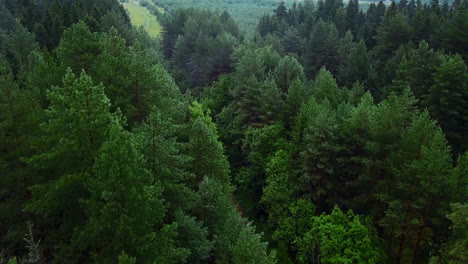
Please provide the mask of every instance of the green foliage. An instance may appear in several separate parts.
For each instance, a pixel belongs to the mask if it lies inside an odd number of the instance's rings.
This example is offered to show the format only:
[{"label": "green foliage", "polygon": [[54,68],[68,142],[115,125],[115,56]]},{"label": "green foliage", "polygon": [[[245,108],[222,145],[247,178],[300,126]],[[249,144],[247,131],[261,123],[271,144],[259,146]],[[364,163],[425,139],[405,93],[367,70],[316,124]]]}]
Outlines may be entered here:
[{"label": "green foliage", "polygon": [[434,82],[432,76],[440,63],[440,57],[434,50],[430,49],[428,43],[424,41],[419,43],[418,48],[409,50],[407,54],[405,54],[401,61],[397,71],[396,78],[393,82],[392,86],[394,86],[396,91],[397,91],[404,87],[409,86],[415,97],[420,101],[419,104],[426,107],[430,105],[426,103],[428,95],[429,96],[430,88]]},{"label": "green foliage", "polygon": [[232,17],[242,32],[249,36],[254,35],[256,26],[260,17],[266,13],[272,13],[273,9],[278,5],[278,2],[273,0],[255,0],[257,1],[245,0],[228,1],[220,0],[197,0],[199,1],[191,0],[175,1],[167,0],[155,0],[155,3],[170,11],[185,8],[195,7],[208,9],[214,11],[222,11],[226,10]]},{"label": "green foliage", "polygon": [[4,44],[5,46],[5,55],[9,58],[12,63],[14,69],[17,71],[24,65],[26,65],[30,52],[34,51],[39,49],[37,42],[36,44],[35,36],[29,32],[23,27],[21,25],[17,25],[11,33],[7,36]]},{"label": "green foliage", "polygon": [[305,72],[309,78],[314,78],[321,68],[324,67],[332,73],[337,73],[339,63],[338,50],[338,33],[334,23],[329,23],[319,20],[315,25],[306,46],[304,57]]},{"label": "green foliage", "polygon": [[314,201],[317,207],[317,214],[320,214],[323,208],[325,195],[328,195],[333,187],[332,180],[334,172],[334,162],[338,149],[336,136],[338,127],[336,120],[336,115],[327,103],[316,105],[312,100],[311,105],[310,112],[304,112],[311,117],[306,121],[304,129],[301,133],[301,137],[300,142],[296,149],[298,156],[297,162],[298,168],[297,180],[303,193],[308,197]]},{"label": "green foliage", "polygon": [[466,249],[468,245],[467,230],[468,204],[451,204],[452,211],[447,217],[452,223],[452,236],[450,241],[451,243],[448,248],[447,257],[449,259],[449,263],[462,263],[468,260],[468,253]]},{"label": "green foliage", "polygon": [[189,169],[195,176],[195,181],[194,185],[197,186],[205,176],[211,177],[225,184],[229,183],[229,164],[223,152],[223,147],[217,138],[216,131],[211,130],[212,124],[211,122],[209,127],[199,116],[193,123],[190,132],[190,137],[188,145],[188,154],[191,159],[189,165]]},{"label": "green foliage", "polygon": [[118,260],[118,264],[136,264],[136,258],[128,256],[124,251],[119,255]]},{"label": "green foliage", "polygon": [[275,256],[275,252],[267,253],[267,243],[261,241],[261,236],[255,233],[254,227],[249,224],[247,224],[242,230],[233,248],[233,256],[232,261],[236,264],[246,263],[253,264],[261,263],[272,264],[276,263]]},{"label": "green foliage", "polygon": [[288,214],[288,207],[293,201],[293,197],[296,195],[297,187],[293,185],[290,173],[291,168],[290,167],[291,161],[288,153],[284,150],[278,150],[271,158],[265,170],[267,175],[266,180],[266,184],[263,190],[263,194],[261,198],[261,201],[268,213],[269,221],[273,226]]},{"label": "green foliage", "polygon": [[[0,182],[0,256],[13,262],[74,263],[347,263],[464,263],[466,253],[465,206],[467,197],[466,110],[466,0],[443,4],[401,0],[386,7],[384,3],[362,3],[352,0],[345,5],[341,0],[278,2],[270,0],[143,1],[165,27],[162,39],[152,39],[144,29],[133,28],[124,8],[115,0],[19,0],[0,0]],[[265,236],[256,233],[250,217]]]},{"label": "green foliage", "polygon": [[288,128],[292,127],[295,118],[300,108],[304,103],[308,101],[312,93],[309,85],[302,82],[298,79],[295,79],[292,83],[288,90],[288,92],[286,95],[284,115],[284,122],[286,127]]},{"label": "green foliage", "polygon": [[177,231],[178,235],[177,239],[177,243],[180,247],[188,249],[190,253],[187,259],[188,263],[203,263],[208,257],[213,245],[207,238],[208,234],[207,228],[202,227],[201,223],[197,222],[195,218],[186,215],[181,211],[177,211],[175,215],[175,221],[177,224]]},{"label": "green foliage", "polygon": [[23,243],[22,239],[25,231],[27,217],[22,210],[28,199],[28,187],[32,184],[38,183],[43,178],[35,174],[33,170],[24,162],[23,158],[34,154],[38,145],[38,141],[36,136],[39,132],[38,126],[43,120],[44,115],[40,108],[38,92],[34,89],[21,89],[15,81],[10,66],[2,56],[0,56],[0,173],[3,177],[0,177],[0,221],[4,223],[0,229],[0,247],[4,248],[13,247],[21,248]]},{"label": "green foliage", "polygon": [[468,25],[468,14],[466,5],[466,1],[459,1],[458,4],[454,3],[454,6],[451,10],[450,16],[447,22],[442,27],[441,37],[443,45],[447,50],[451,52],[458,53],[466,60],[468,55],[467,44],[467,40],[468,38],[466,30],[464,30]]},{"label": "green foliage", "polygon": [[[179,10],[164,22],[166,30],[163,36],[163,40],[166,58],[170,58],[177,71],[177,79],[191,87],[202,86],[216,80],[218,76],[229,71],[231,67],[230,57],[237,43],[237,39],[239,36],[239,30],[228,13],[224,13],[220,16],[207,10],[188,9],[186,10]],[[176,27],[170,24],[180,25],[180,28]]]},{"label": "green foliage", "polygon": [[16,257],[12,257],[14,258],[9,259],[7,263],[8,264],[17,264],[18,262]]},{"label": "green foliage", "polygon": [[406,18],[402,14],[397,14],[394,16],[387,14],[382,23],[377,30],[377,34],[375,37],[377,44],[374,49],[374,52],[378,60],[384,61],[388,59],[393,55],[400,45],[404,44],[410,40],[412,34],[412,30],[408,23]]},{"label": "green foliage", "polygon": [[96,59],[96,58],[102,51],[99,42],[99,35],[90,31],[89,27],[83,22],[76,24],[64,31],[63,36],[57,49],[57,55],[63,67],[70,67],[74,73],[78,73],[82,70],[89,72],[92,64]]},{"label": "green foliage", "polygon": [[331,106],[334,107],[338,106],[338,104],[342,102],[342,93],[337,84],[333,76],[330,72],[323,68],[322,68],[315,78],[313,90],[313,95],[315,99],[319,101],[328,100]]},{"label": "green foliage", "polygon": [[169,203],[170,211],[174,211],[179,208],[188,210],[193,207],[196,200],[196,194],[186,185],[193,180],[193,175],[187,171],[188,164],[190,160],[188,156],[183,151],[186,147],[184,143],[179,140],[177,135],[180,134],[180,124],[169,116],[164,114],[154,106],[145,122],[136,128],[135,131],[143,141],[141,145],[141,151],[145,156],[146,164],[146,168],[151,171],[153,181],[160,181],[163,187],[163,199]]},{"label": "green foliage", "polygon": [[253,48],[247,45],[243,45],[238,48],[234,54],[234,58],[236,63],[235,72],[236,81],[240,83],[248,82],[251,77],[255,77],[259,81],[265,80],[269,74],[273,74],[275,68],[279,63],[281,59],[280,55],[271,46],[267,46],[262,48]]},{"label": "green foliage", "polygon": [[357,82],[365,83],[366,79],[367,80],[370,67],[370,58],[367,52],[367,49],[364,42],[362,40],[354,45],[346,56],[345,63],[341,64],[337,75],[337,79],[343,84],[350,86]]},{"label": "green foliage", "polygon": [[[87,175],[91,172],[99,149],[107,137],[112,122],[119,122],[118,116],[109,113],[110,102],[104,93],[104,87],[100,85],[94,86],[92,80],[84,71],[78,78],[69,69],[63,80],[63,87],[52,87],[48,92],[48,97],[50,104],[46,112],[47,121],[41,124],[41,133],[43,140],[41,151],[29,159],[28,163],[37,168],[44,177],[41,182],[29,187],[33,197],[27,203],[26,210],[44,217],[55,217],[61,220],[56,223],[47,223],[51,231],[46,236],[46,246],[60,245],[69,241],[74,229],[81,224],[84,219],[80,217],[83,213],[78,200],[87,197],[88,192],[83,184]],[[62,247],[63,252],[67,251],[68,247]]]},{"label": "green foliage", "polygon": [[453,186],[455,187],[454,194],[454,201],[458,202],[463,201],[467,199],[467,194],[466,190],[468,187],[468,179],[463,175],[467,175],[468,171],[468,152],[465,152],[465,153],[459,156],[458,158],[456,167],[454,167],[452,179],[454,180]]},{"label": "green foliage", "polygon": [[[115,263],[117,255],[123,250],[135,256],[145,262],[154,259],[152,244],[156,237],[153,227],[161,224],[165,213],[165,206],[160,198],[161,188],[158,182],[152,182],[150,172],[142,166],[144,159],[138,148],[139,140],[121,128],[118,123],[112,126],[108,140],[104,143],[99,151],[92,174],[86,178],[85,185],[90,194],[89,198],[82,200],[89,219],[79,233],[79,240],[86,245],[93,260],[103,263]],[[109,240],[115,242],[109,244]]]},{"label": "green foliage", "polygon": [[[389,192],[382,193],[379,198],[389,205],[381,224],[391,230],[391,235],[399,238],[397,258],[403,261],[407,261],[416,259],[421,248],[425,246],[423,241],[431,239],[431,228],[436,228],[443,216],[444,209],[448,206],[447,202],[450,198],[448,193],[442,194],[451,189],[450,180],[451,157],[444,137],[441,131],[429,117],[427,112],[415,119],[403,136],[401,150],[396,152],[392,160],[402,159],[403,166],[395,170],[393,181],[395,187]],[[429,206],[434,209],[428,211]],[[440,196],[440,200],[434,198]]]},{"label": "green foliage", "polygon": [[208,232],[210,237],[216,237],[227,231],[223,229],[233,208],[231,203],[233,188],[229,185],[224,184],[215,179],[208,177],[204,177],[200,183],[198,189],[198,193],[200,196],[199,202],[195,207],[195,214],[199,220],[203,222],[206,227],[208,227]]},{"label": "green foliage", "polygon": [[279,61],[278,65],[275,70],[275,78],[277,86],[281,89],[282,92],[286,94],[293,81],[297,79],[301,81],[305,81],[305,76],[303,68],[299,63],[294,57],[286,56]]},{"label": "green foliage", "polygon": [[336,206],[330,214],[324,214],[312,218],[313,223],[312,228],[302,235],[297,242],[300,248],[298,258],[300,263],[308,263],[312,261],[320,261],[320,263],[381,263],[383,254],[376,237],[375,231],[368,227],[360,218],[351,211],[345,214]]},{"label": "green foliage", "polygon": [[[428,96],[428,100],[429,110],[432,116],[439,121],[446,134],[448,139],[453,145],[456,152],[460,153],[467,149],[468,143],[465,136],[468,132],[467,108],[468,100],[468,73],[466,64],[460,56],[457,55],[453,56],[444,56],[440,65],[434,74],[434,83],[430,88],[430,92]],[[458,145],[454,145],[455,141]]]}]

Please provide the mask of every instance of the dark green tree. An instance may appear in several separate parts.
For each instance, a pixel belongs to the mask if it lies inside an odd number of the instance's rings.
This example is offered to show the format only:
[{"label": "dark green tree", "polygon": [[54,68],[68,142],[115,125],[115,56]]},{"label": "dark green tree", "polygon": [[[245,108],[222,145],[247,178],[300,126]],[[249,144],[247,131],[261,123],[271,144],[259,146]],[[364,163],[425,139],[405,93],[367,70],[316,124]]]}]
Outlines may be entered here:
[{"label": "dark green tree", "polygon": [[314,78],[320,69],[324,67],[333,73],[337,72],[339,63],[338,52],[338,33],[334,25],[331,23],[324,22],[320,20],[314,27],[310,38],[306,44],[306,47],[303,60],[304,60],[304,68],[306,73],[309,78]]},{"label": "dark green tree", "polygon": [[183,213],[180,209],[175,215],[175,221],[177,224],[177,245],[182,248],[188,249],[190,253],[187,259],[188,263],[205,263],[210,254],[213,244],[212,242],[208,240],[208,232],[206,227],[203,227],[201,223],[196,221],[196,219]]},{"label": "dark green tree", "polygon": [[77,233],[79,246],[88,252],[91,260],[103,263],[115,263],[120,252],[125,251],[143,262],[153,261],[160,252],[155,252],[152,245],[156,242],[156,234],[153,227],[162,225],[165,213],[165,206],[161,198],[162,189],[159,182],[153,182],[150,171],[145,168],[143,155],[139,152],[141,141],[129,132],[124,131],[119,123],[114,123],[110,131],[109,137],[98,152],[96,162],[91,173],[85,178],[85,186],[91,196],[81,201],[86,211],[88,219],[86,223]]},{"label": "dark green tree", "polygon": [[411,40],[412,34],[412,30],[408,23],[406,18],[402,14],[397,14],[393,16],[388,14],[387,12],[386,16],[377,30],[377,35],[375,36],[376,44],[374,51],[376,58],[382,61],[385,61],[395,54],[396,50],[403,44]]},{"label": "dark green tree", "polygon": [[348,86],[352,86],[356,82],[365,83],[368,77],[371,64],[370,56],[367,52],[366,44],[361,40],[352,47],[349,54],[347,54],[346,58],[343,64],[340,65],[337,77],[340,83]]},{"label": "dark green tree", "polygon": [[[77,78],[69,69],[63,80],[63,87],[52,87],[48,92],[48,97],[50,104],[46,112],[47,121],[41,124],[42,145],[38,154],[28,159],[28,163],[39,170],[40,175],[44,175],[44,180],[30,188],[32,196],[26,207],[27,211],[43,217],[57,219],[52,222],[48,221],[44,222],[43,245],[51,250],[57,246],[61,245],[59,254],[53,257],[58,261],[64,261],[60,255],[66,253],[70,248],[66,246],[75,230],[84,221],[84,213],[78,201],[88,196],[88,192],[84,185],[85,180],[93,168],[98,151],[107,138],[111,124],[117,117],[109,113],[110,101],[106,96],[102,85],[94,85],[91,78],[84,72]],[[76,256],[66,261],[76,260]]]},{"label": "dark green tree", "polygon": [[467,149],[468,143],[465,135],[468,133],[467,105],[468,103],[468,74],[467,67],[463,60],[459,55],[453,56],[443,56],[441,64],[433,75],[434,83],[430,88],[427,104],[430,112],[433,117],[439,121],[441,126],[446,134],[447,138],[454,148],[455,152],[460,153]]}]

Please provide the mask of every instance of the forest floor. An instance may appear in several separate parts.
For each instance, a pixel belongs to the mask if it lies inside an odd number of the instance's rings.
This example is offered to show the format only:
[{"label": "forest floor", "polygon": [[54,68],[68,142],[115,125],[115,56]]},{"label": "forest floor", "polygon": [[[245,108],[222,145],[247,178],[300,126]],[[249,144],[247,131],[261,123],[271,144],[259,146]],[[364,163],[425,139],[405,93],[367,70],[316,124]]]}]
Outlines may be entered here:
[{"label": "forest floor", "polygon": [[158,21],[156,16],[151,13],[149,9],[140,5],[139,1],[131,1],[122,4],[128,12],[132,23],[134,26],[139,27],[143,26],[151,37],[158,37],[162,33],[163,29]]}]

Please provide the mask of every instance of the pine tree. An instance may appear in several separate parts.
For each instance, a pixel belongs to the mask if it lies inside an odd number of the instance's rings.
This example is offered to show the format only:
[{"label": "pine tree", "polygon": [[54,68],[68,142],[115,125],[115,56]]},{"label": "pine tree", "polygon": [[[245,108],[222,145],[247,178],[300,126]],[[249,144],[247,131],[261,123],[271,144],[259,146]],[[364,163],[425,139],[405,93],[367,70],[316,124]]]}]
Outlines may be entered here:
[{"label": "pine tree", "polygon": [[139,151],[140,140],[128,132],[124,131],[119,123],[115,123],[112,127],[109,134],[109,138],[102,146],[98,153],[97,159],[92,172],[85,180],[85,185],[91,196],[82,201],[88,217],[88,221],[80,230],[78,236],[78,242],[82,248],[87,250],[92,260],[102,263],[115,263],[120,252],[125,251],[145,262],[154,260],[158,252],[154,252],[152,244],[155,243],[156,235],[153,228],[162,224],[165,213],[165,206],[160,198],[162,190],[159,182],[152,182],[150,172],[143,166],[144,162],[143,156]]},{"label": "pine tree", "polygon": [[338,86],[333,76],[330,72],[323,68],[322,68],[315,78],[313,90],[313,96],[317,101],[321,101],[327,99],[331,107],[336,107],[343,101],[342,90]]},{"label": "pine tree", "polygon": [[358,15],[359,17],[359,4],[358,0],[352,0],[348,2],[348,5],[346,9],[346,30],[349,30],[356,36],[358,32],[359,26]]},{"label": "pine tree", "polygon": [[314,27],[311,36],[306,45],[304,60],[304,66],[306,74],[310,78],[314,77],[322,67],[324,67],[333,73],[337,73],[338,63],[338,33],[334,25],[320,20]]},{"label": "pine tree", "polygon": [[415,97],[419,100],[419,104],[424,107],[430,106],[425,102],[429,94],[429,90],[433,83],[433,78],[431,77],[440,63],[439,54],[429,48],[428,43],[424,41],[421,41],[417,49],[412,49],[406,54],[404,56],[401,61],[397,71],[396,78],[393,82],[392,86],[396,86],[394,90],[409,86]]},{"label": "pine tree", "polygon": [[365,43],[362,40],[356,44],[347,55],[344,63],[340,65],[338,75],[337,73],[337,78],[340,82],[342,84],[349,86],[353,85],[356,82],[365,83],[368,77],[371,64],[370,60]]},{"label": "pine tree", "polygon": [[190,159],[185,152],[186,144],[181,141],[178,136],[181,132],[180,124],[169,116],[162,113],[154,106],[145,122],[135,129],[135,133],[139,134],[143,141],[141,148],[141,152],[145,155],[146,163],[146,168],[151,171],[151,177],[154,182],[160,182],[163,187],[163,192],[162,196],[169,204],[169,211],[174,212],[178,209],[188,210],[192,209],[197,198],[196,194],[189,186],[194,177],[187,169],[189,164]]},{"label": "pine tree", "polygon": [[286,104],[284,112],[284,121],[285,127],[288,131],[293,126],[295,118],[301,106],[309,100],[312,94],[312,90],[308,84],[305,84],[298,79],[295,79],[292,83],[288,90],[285,102]]},{"label": "pine tree", "polygon": [[188,263],[205,263],[210,253],[213,246],[212,242],[208,240],[208,232],[206,227],[203,227],[201,223],[196,221],[196,219],[183,213],[180,209],[175,215],[175,221],[177,224],[177,243],[179,247],[184,248],[189,250],[190,254],[187,259]]},{"label": "pine tree", "polygon": [[198,186],[202,179],[206,176],[217,180],[224,184],[229,184],[229,164],[225,155],[224,154],[224,150],[222,145],[217,138],[216,131],[214,131],[198,116],[193,122],[190,132],[190,137],[188,145],[188,154],[191,159],[189,166],[189,171],[195,175],[194,186]]},{"label": "pine tree", "polygon": [[468,48],[467,40],[468,38],[466,29],[468,25],[468,7],[466,6],[466,2],[458,4],[454,3],[451,12],[451,16],[446,24],[441,31],[441,36],[443,47],[449,51],[455,53],[459,53],[466,61],[468,54]]},{"label": "pine tree", "polygon": [[468,128],[467,112],[468,94],[467,90],[468,82],[468,74],[467,67],[460,56],[457,55],[453,56],[444,56],[440,65],[433,76],[434,82],[430,90],[427,102],[431,115],[440,122],[441,126],[446,134],[447,138],[454,148],[456,153],[460,153],[467,149],[468,143],[465,135],[468,133],[467,126]]},{"label": "pine tree", "polygon": [[275,254],[274,252],[267,253],[267,249],[268,243],[261,241],[261,236],[255,233],[255,228],[250,224],[245,225],[240,233],[238,238],[232,249],[232,263],[237,264],[247,263],[258,264],[262,263],[268,264],[272,264],[276,263]]},{"label": "pine tree", "polygon": [[23,27],[18,24],[6,39],[5,42],[5,50],[1,51],[9,58],[12,65],[13,70],[17,73],[20,69],[22,67],[26,65],[28,60],[28,55],[33,51],[37,51],[39,48],[38,44],[36,43],[34,35],[29,32]]},{"label": "pine tree", "polygon": [[377,43],[374,49],[374,52],[377,58],[382,61],[385,61],[395,54],[395,52],[400,46],[400,45],[404,44],[410,40],[412,36],[412,30],[404,16],[400,14],[390,15],[388,10],[382,23],[377,30],[377,35],[374,37]]},{"label": "pine tree", "polygon": [[457,202],[461,202],[466,200],[468,198],[467,195],[466,190],[468,187],[468,180],[465,176],[468,172],[468,152],[464,153],[458,157],[456,167],[454,167],[452,178],[455,182],[451,185],[454,186],[453,201]]},{"label": "pine tree", "polygon": [[283,0],[282,2],[280,2],[278,6],[274,11],[276,18],[281,21],[282,20],[287,18],[287,9]]},{"label": "pine tree", "polygon": [[319,105],[313,98],[309,103],[305,104],[301,109],[296,121],[294,139],[294,146],[297,157],[295,166],[297,167],[296,177],[300,188],[304,195],[315,203],[318,215],[326,208],[325,200],[332,190],[332,179],[334,172],[337,149],[336,140],[338,126],[336,120],[336,114],[327,100]]},{"label": "pine tree", "polygon": [[452,212],[446,216],[452,222],[451,231],[452,229],[451,235],[447,243],[442,250],[442,256],[433,261],[435,263],[446,262],[456,264],[460,264],[468,261],[468,252],[466,249],[466,245],[468,244],[467,235],[467,226],[466,219],[468,216],[468,204],[462,204],[456,203],[451,205]]},{"label": "pine tree", "polygon": [[100,85],[94,86],[92,80],[84,71],[78,78],[69,69],[63,80],[63,87],[52,87],[48,92],[48,97],[50,104],[46,112],[47,121],[40,125],[43,141],[40,153],[28,159],[28,163],[38,169],[38,173],[44,176],[44,180],[30,188],[32,196],[26,207],[26,211],[45,217],[53,217],[58,222],[46,222],[44,229],[48,231],[44,236],[45,246],[50,247],[60,246],[61,253],[56,254],[57,261],[65,261],[60,254],[65,254],[70,249],[66,244],[70,240],[74,230],[82,223],[84,213],[78,201],[89,195],[84,186],[85,177],[90,173],[95,161],[99,149],[107,137],[111,124],[117,117],[109,112],[110,103],[104,92],[104,87]]},{"label": "pine tree", "polygon": [[305,76],[303,68],[297,60],[293,57],[285,56],[279,62],[274,72],[275,76],[275,81],[277,85],[281,90],[283,94],[286,94],[293,81],[297,79],[301,81],[305,81]]},{"label": "pine tree", "polygon": [[95,63],[92,64],[90,73],[98,83],[101,82],[106,87],[105,91],[112,104],[111,109],[115,111],[118,107],[127,119],[128,120],[132,120],[135,110],[130,93],[132,82],[128,75],[131,71],[131,59],[129,55],[129,51],[124,40],[120,37],[115,29],[112,29],[108,34],[104,35],[100,41],[100,45],[102,48],[102,52],[96,59]]},{"label": "pine tree", "polygon": [[233,188],[230,184],[222,183],[215,179],[208,177],[204,177],[200,183],[198,189],[198,193],[200,198],[195,208],[194,213],[200,221],[202,221],[208,229],[209,238],[213,239],[221,234],[226,231],[223,229],[225,224],[228,220],[229,215],[233,209],[232,202],[231,204]]},{"label": "pine tree", "polygon": [[299,33],[295,27],[290,27],[284,34],[283,38],[282,39],[282,44],[284,48],[285,53],[287,54],[291,53],[296,54],[301,57],[302,53],[303,40]]},{"label": "pine tree", "polygon": [[102,53],[102,48],[99,44],[99,35],[96,33],[92,33],[88,27],[84,22],[79,22],[63,32],[63,36],[60,41],[60,43],[56,50],[57,56],[62,66],[66,68],[70,67],[74,73],[78,73],[84,70],[89,72],[98,55]]},{"label": "pine tree", "polygon": [[341,8],[337,9],[333,22],[337,30],[338,34],[339,37],[343,37],[345,33],[347,30],[347,23],[346,19],[347,19],[346,11],[344,8]]},{"label": "pine tree", "polygon": [[23,212],[23,208],[27,201],[29,192],[28,187],[41,181],[41,175],[37,175],[34,170],[25,163],[23,158],[34,154],[39,143],[36,137],[38,133],[38,126],[43,120],[43,112],[39,104],[39,100],[37,91],[33,89],[23,89],[19,88],[17,82],[14,80],[11,68],[4,58],[0,55],[0,176],[0,191],[1,195],[0,202],[0,222],[4,223],[0,226],[0,247],[11,250],[13,254],[21,255],[19,249],[23,248],[23,239],[28,215]]},{"label": "pine tree", "polygon": [[394,246],[395,251],[390,254],[396,258],[397,262],[417,261],[428,244],[423,241],[431,241],[433,234],[442,229],[443,215],[448,206],[449,197],[451,190],[450,184],[451,158],[448,146],[440,128],[430,118],[427,112],[416,117],[403,135],[400,150],[394,151],[395,155],[391,158],[393,162],[401,165],[394,169],[394,177],[391,184],[396,188],[389,189],[387,193],[381,193],[378,197],[389,206],[381,222],[390,238],[388,247]]}]

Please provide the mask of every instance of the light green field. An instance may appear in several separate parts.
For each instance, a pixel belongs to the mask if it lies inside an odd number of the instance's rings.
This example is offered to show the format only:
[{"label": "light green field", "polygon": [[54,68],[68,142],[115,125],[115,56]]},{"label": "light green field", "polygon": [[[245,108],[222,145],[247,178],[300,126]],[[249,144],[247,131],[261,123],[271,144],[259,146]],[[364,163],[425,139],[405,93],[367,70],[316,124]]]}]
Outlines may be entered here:
[{"label": "light green field", "polygon": [[146,8],[140,5],[139,1],[133,1],[131,2],[123,3],[123,5],[128,12],[132,23],[134,26],[139,27],[143,26],[146,30],[150,36],[157,37],[162,33],[162,27],[155,16]]}]

